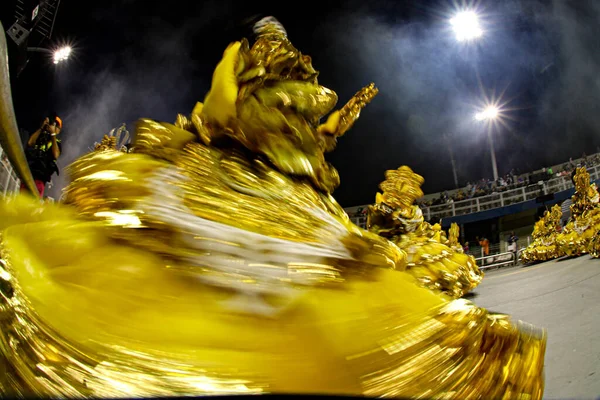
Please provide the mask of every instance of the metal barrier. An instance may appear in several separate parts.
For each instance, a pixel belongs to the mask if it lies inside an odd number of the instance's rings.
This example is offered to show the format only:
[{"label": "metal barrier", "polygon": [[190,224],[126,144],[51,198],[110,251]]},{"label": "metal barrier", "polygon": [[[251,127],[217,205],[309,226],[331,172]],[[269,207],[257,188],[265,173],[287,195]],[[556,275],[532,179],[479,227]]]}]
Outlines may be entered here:
[{"label": "metal barrier", "polygon": [[[539,196],[564,191],[572,188],[573,184],[570,175],[557,177],[546,181],[504,190],[500,192],[478,197],[436,205],[428,206],[420,206],[425,217],[428,221],[469,214],[504,207],[510,205],[524,202],[535,199]],[[600,164],[587,168],[592,181],[600,180]],[[362,222],[361,216],[355,215],[352,218],[353,222],[360,226]],[[354,209],[360,207],[365,209],[368,205],[352,207],[348,209]],[[348,214],[353,214],[350,210]]]},{"label": "metal barrier", "polygon": [[0,196],[10,196],[18,192],[20,187],[20,181],[17,176],[9,161],[0,145]]},{"label": "metal barrier", "polygon": [[[483,270],[508,265],[516,265],[518,261],[518,255],[513,252],[507,252],[503,253],[476,258],[476,261],[478,265],[480,270]],[[487,260],[492,260],[491,262],[487,262]]]},{"label": "metal barrier", "polygon": [[7,158],[19,179],[23,182],[26,188],[33,194],[39,194],[37,189],[26,159],[17,124],[12,100],[8,62],[8,50],[4,28],[0,22],[0,145]]},{"label": "metal barrier", "polygon": [[[572,188],[573,186],[570,176],[561,176],[547,181],[487,195],[474,198],[421,208],[428,221],[432,219],[436,220],[444,218],[467,214],[499,208],[514,204],[532,200],[542,195],[558,192]],[[600,166],[594,166],[587,169],[590,174],[591,180],[596,180],[600,178]]]},{"label": "metal barrier", "polygon": [[[515,183],[509,186],[501,187],[498,193],[478,197],[481,199],[487,196],[498,196],[502,193],[508,194],[509,192],[513,192],[513,196],[504,196],[508,203],[511,201],[511,197],[519,198],[518,191],[524,188],[526,192],[536,193],[537,181],[529,185]],[[586,157],[588,159],[580,158],[571,161],[567,161],[551,167],[554,171],[564,171],[567,167],[569,170],[571,166],[583,165],[591,160],[596,160],[600,159],[600,153],[596,153]],[[543,169],[519,175],[519,178],[523,178],[527,182],[534,175],[546,171]],[[560,180],[560,175],[547,181],[554,181],[553,185],[557,185],[560,187],[556,191],[564,190],[563,185],[563,181]],[[464,194],[468,193],[465,187],[444,191],[451,197],[461,190]],[[436,217],[435,213],[440,211],[438,209],[449,205],[448,203],[432,206],[432,216]],[[442,192],[425,195],[426,200],[436,200]],[[593,166],[587,168],[591,174],[599,162],[595,162]],[[549,184],[548,189],[548,193],[553,190]],[[422,207],[425,215],[427,207]],[[459,211],[457,215],[465,214]],[[467,201],[470,199],[459,200],[462,201]],[[482,201],[482,203],[487,203],[487,201]]]}]

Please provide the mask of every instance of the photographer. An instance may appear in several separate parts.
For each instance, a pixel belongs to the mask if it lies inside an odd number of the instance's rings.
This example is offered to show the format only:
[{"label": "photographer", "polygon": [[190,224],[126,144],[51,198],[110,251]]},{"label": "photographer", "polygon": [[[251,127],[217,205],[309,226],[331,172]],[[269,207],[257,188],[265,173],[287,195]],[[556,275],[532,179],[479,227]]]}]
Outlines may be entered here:
[{"label": "photographer", "polygon": [[[62,128],[62,120],[54,113],[45,119],[40,129],[33,133],[29,139],[27,144],[26,155],[29,167],[32,173],[37,188],[41,197],[43,197],[46,184],[51,178],[54,173],[60,173],[56,162],[60,155],[61,151],[61,146],[60,141],[57,137]],[[20,190],[25,191],[23,183]]]}]

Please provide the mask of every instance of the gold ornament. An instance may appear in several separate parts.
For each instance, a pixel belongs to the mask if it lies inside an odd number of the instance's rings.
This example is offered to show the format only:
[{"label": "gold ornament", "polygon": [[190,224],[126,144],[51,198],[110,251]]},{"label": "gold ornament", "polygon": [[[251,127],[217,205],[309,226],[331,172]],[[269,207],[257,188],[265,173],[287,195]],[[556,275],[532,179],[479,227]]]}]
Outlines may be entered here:
[{"label": "gold ornament", "polygon": [[561,234],[557,236],[556,241],[557,245],[564,254],[571,256],[581,255],[589,252],[590,246],[594,246],[592,240],[600,229],[600,212],[598,191],[595,184],[590,184],[590,176],[585,167],[577,168],[574,178],[575,188],[575,192],[572,197],[571,214],[571,220],[564,228]]},{"label": "gold ornament", "polygon": [[408,166],[402,166],[396,170],[389,170],[385,172],[386,180],[379,185],[383,193],[377,193],[375,204],[369,207],[367,225],[369,230],[389,239],[397,245],[408,255],[408,272],[414,275],[423,286],[434,290],[438,290],[453,297],[458,298],[475,288],[481,282],[483,275],[472,256],[464,254],[458,242],[459,227],[452,223],[449,240],[439,224],[431,225],[424,221],[422,212],[418,206],[414,204],[417,199],[423,196],[421,186],[424,182],[423,177],[415,173]]},{"label": "gold ornament", "polygon": [[544,216],[535,224],[532,236],[534,240],[521,254],[521,258],[523,262],[543,261],[553,259],[564,255],[562,251],[556,244],[557,237],[560,233],[560,223],[562,214],[560,205],[554,205],[550,211],[545,211]]},{"label": "gold ornament", "polygon": [[550,212],[546,211],[543,217],[535,224],[533,235],[534,241],[521,255],[523,262],[543,261],[565,256],[576,256],[590,252],[595,257],[600,254],[598,241],[596,237],[600,229],[600,208],[599,204],[600,196],[595,184],[590,184],[590,176],[585,167],[579,167],[574,177],[575,192],[572,197],[571,214],[571,219],[561,232],[560,223],[562,213],[560,205],[555,205]]}]

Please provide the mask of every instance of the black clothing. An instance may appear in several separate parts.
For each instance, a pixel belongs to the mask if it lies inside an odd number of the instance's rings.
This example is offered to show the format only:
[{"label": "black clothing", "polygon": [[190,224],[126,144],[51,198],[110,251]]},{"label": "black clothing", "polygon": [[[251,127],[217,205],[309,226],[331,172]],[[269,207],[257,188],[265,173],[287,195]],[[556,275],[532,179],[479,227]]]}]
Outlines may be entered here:
[{"label": "black clothing", "polygon": [[[39,180],[44,182],[48,182],[51,180],[51,176],[55,173],[59,174],[59,170],[53,155],[52,148],[52,137],[48,132],[42,131],[36,142],[36,144],[27,148],[26,155],[29,167],[35,180]],[[62,150],[59,139],[56,138],[59,150]]]}]

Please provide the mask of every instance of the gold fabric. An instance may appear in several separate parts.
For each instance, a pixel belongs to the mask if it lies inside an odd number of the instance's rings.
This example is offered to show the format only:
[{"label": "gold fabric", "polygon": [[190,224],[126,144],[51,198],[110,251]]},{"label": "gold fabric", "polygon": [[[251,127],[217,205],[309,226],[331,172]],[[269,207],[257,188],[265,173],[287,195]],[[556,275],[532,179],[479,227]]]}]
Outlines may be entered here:
[{"label": "gold fabric", "polygon": [[557,244],[563,253],[570,256],[580,255],[589,252],[592,240],[600,229],[600,210],[599,203],[600,197],[595,184],[590,184],[590,176],[585,167],[580,167],[577,171],[574,177],[575,185],[575,193],[572,198],[571,213],[571,220],[564,228],[562,232],[556,239]]},{"label": "gold fabric", "polygon": [[458,241],[459,229],[457,224],[452,224],[449,239],[438,224],[432,225],[424,221],[423,213],[418,206],[414,204],[417,199],[423,196],[421,186],[424,182],[423,177],[415,173],[408,166],[402,166],[396,170],[388,170],[385,174],[386,180],[379,185],[383,193],[377,193],[375,204],[369,207],[367,222],[368,230],[389,239],[408,254],[408,272],[416,277],[421,284],[428,288],[441,291],[453,297],[458,298],[475,288],[483,278],[483,273],[478,267],[474,258],[464,253]]},{"label": "gold fabric", "polygon": [[561,206],[557,204],[552,207],[550,211],[546,211],[543,216],[534,226],[534,230],[532,234],[533,241],[521,254],[521,258],[523,262],[544,261],[564,256],[565,255],[561,247],[557,246],[556,241],[561,229],[561,217],[562,215]]},{"label": "gold fabric", "polygon": [[521,257],[524,262],[543,261],[565,256],[578,256],[589,252],[594,257],[600,256],[600,240],[596,238],[600,228],[600,197],[596,184],[590,184],[590,176],[585,167],[579,167],[574,177],[575,192],[572,197],[571,214],[571,219],[566,226],[560,229],[561,210],[560,206],[555,205],[550,212],[546,211],[543,217],[535,224],[533,234],[534,242],[522,253]]},{"label": "gold fabric", "polygon": [[[252,50],[245,41],[229,48],[216,71],[210,94],[187,116],[179,116],[173,125],[141,119],[136,128],[131,153],[117,151],[111,143],[78,159],[68,170],[71,180],[65,194],[65,204],[42,204],[21,196],[1,204],[2,264],[0,271],[0,367],[0,394],[21,396],[110,397],[278,393],[305,393],[432,398],[508,398],[541,399],[543,392],[542,372],[546,340],[545,332],[491,313],[463,299],[456,300],[422,287],[407,269],[407,254],[392,241],[354,226],[331,194],[337,174],[322,159],[375,92],[370,85],[322,126],[317,119],[333,106],[334,92],[319,86],[309,58],[296,51],[281,31],[266,24]],[[441,239],[440,230],[431,228],[426,233]]]}]

